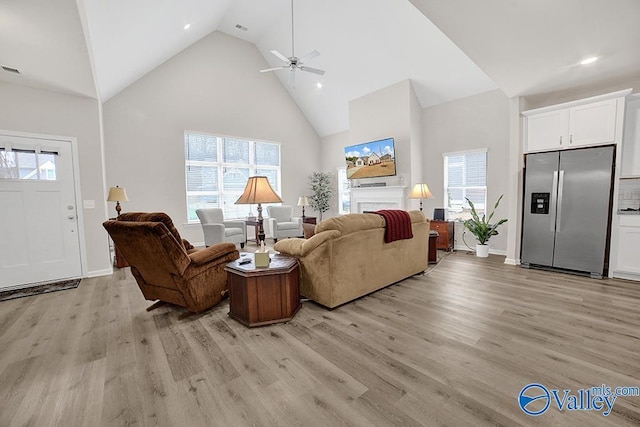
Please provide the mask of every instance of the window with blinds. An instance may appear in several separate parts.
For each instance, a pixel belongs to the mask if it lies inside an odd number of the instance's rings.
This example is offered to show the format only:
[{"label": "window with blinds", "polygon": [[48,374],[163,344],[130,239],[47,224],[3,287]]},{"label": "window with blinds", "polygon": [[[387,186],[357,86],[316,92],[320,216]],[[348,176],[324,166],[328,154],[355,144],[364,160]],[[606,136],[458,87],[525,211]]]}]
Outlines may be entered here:
[{"label": "window with blinds", "polygon": [[203,208],[218,207],[223,209],[225,218],[239,218],[248,216],[252,208],[252,205],[235,205],[235,202],[243,192],[249,177],[258,175],[267,176],[272,187],[279,194],[281,193],[280,148],[279,143],[262,142],[187,132],[185,132],[185,163],[187,212],[188,222],[197,222],[196,209]]},{"label": "window with blinds", "polygon": [[486,208],[487,178],[487,150],[477,150],[475,151],[448,153],[444,153],[444,168],[445,198],[444,202],[447,210],[449,220],[465,220],[471,218],[469,205],[466,199],[467,198],[473,203],[479,215],[484,215]]}]

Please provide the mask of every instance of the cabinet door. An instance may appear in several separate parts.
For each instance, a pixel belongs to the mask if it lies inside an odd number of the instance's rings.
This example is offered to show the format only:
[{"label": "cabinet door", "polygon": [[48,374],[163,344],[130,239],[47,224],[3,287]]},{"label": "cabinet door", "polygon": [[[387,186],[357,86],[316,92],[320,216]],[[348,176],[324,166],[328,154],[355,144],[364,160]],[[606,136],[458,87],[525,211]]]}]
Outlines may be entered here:
[{"label": "cabinet door", "polygon": [[614,141],[615,137],[616,109],[617,99],[613,99],[574,107],[569,109],[569,147],[576,146],[607,143]]},{"label": "cabinet door", "polygon": [[619,232],[618,255],[617,253],[616,271],[624,272],[625,273],[640,274],[640,257],[638,257],[637,252],[640,245],[640,227],[620,227]]},{"label": "cabinet door", "polygon": [[543,113],[531,115],[527,117],[527,144],[526,151],[529,152],[555,150],[565,148],[568,144],[568,109],[562,109]]},{"label": "cabinet door", "polygon": [[624,126],[624,132],[622,148],[622,165],[621,176],[640,176],[640,98],[635,98],[627,103]]}]

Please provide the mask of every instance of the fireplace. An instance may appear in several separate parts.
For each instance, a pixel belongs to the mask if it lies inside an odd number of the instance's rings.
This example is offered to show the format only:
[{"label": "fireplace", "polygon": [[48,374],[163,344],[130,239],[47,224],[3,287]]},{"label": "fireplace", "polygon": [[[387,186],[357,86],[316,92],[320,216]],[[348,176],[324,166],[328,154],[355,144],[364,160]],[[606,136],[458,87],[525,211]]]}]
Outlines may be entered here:
[{"label": "fireplace", "polygon": [[383,187],[359,187],[351,188],[351,213],[362,213],[366,211],[374,211],[384,209],[406,209],[406,186],[387,186]]}]

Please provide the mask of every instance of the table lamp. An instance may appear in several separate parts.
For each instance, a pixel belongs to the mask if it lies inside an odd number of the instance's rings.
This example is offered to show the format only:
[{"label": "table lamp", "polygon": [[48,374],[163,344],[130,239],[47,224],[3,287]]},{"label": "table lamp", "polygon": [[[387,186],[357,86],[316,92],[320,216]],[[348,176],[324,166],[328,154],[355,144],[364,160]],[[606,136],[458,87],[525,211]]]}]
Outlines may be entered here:
[{"label": "table lamp", "polygon": [[125,188],[124,188],[118,186],[114,187],[110,187],[107,201],[112,202],[116,202],[115,208],[117,212],[117,216],[120,216],[121,210],[120,201],[129,201],[126,192]]},{"label": "table lamp", "polygon": [[309,206],[309,202],[307,196],[300,196],[298,200],[297,206],[301,206],[302,208],[302,218],[305,218],[305,206]]},{"label": "table lamp", "polygon": [[427,184],[419,183],[414,186],[408,198],[415,199],[420,199],[420,211],[424,210],[423,209],[423,199],[428,198],[432,198],[434,197],[428,188]]},{"label": "table lamp", "polygon": [[263,229],[262,203],[283,203],[282,199],[277,195],[271,186],[266,176],[254,176],[249,178],[245,188],[244,192],[234,204],[257,204],[258,218],[258,241],[263,242],[265,238],[264,227]]}]

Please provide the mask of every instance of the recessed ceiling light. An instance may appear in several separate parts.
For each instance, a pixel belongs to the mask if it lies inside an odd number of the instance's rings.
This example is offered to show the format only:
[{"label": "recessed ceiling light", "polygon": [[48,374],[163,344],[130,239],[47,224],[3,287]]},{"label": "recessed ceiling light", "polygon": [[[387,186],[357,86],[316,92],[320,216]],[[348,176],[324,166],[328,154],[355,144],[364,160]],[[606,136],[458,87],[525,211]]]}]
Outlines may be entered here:
[{"label": "recessed ceiling light", "polygon": [[585,65],[590,64],[598,60],[598,57],[596,56],[591,57],[587,58],[580,62],[581,65]]},{"label": "recessed ceiling light", "polygon": [[318,89],[322,88],[323,86],[321,82],[317,82],[316,85]]},{"label": "recessed ceiling light", "polygon": [[192,24],[186,24],[184,27],[185,30],[189,29],[191,25]]}]

